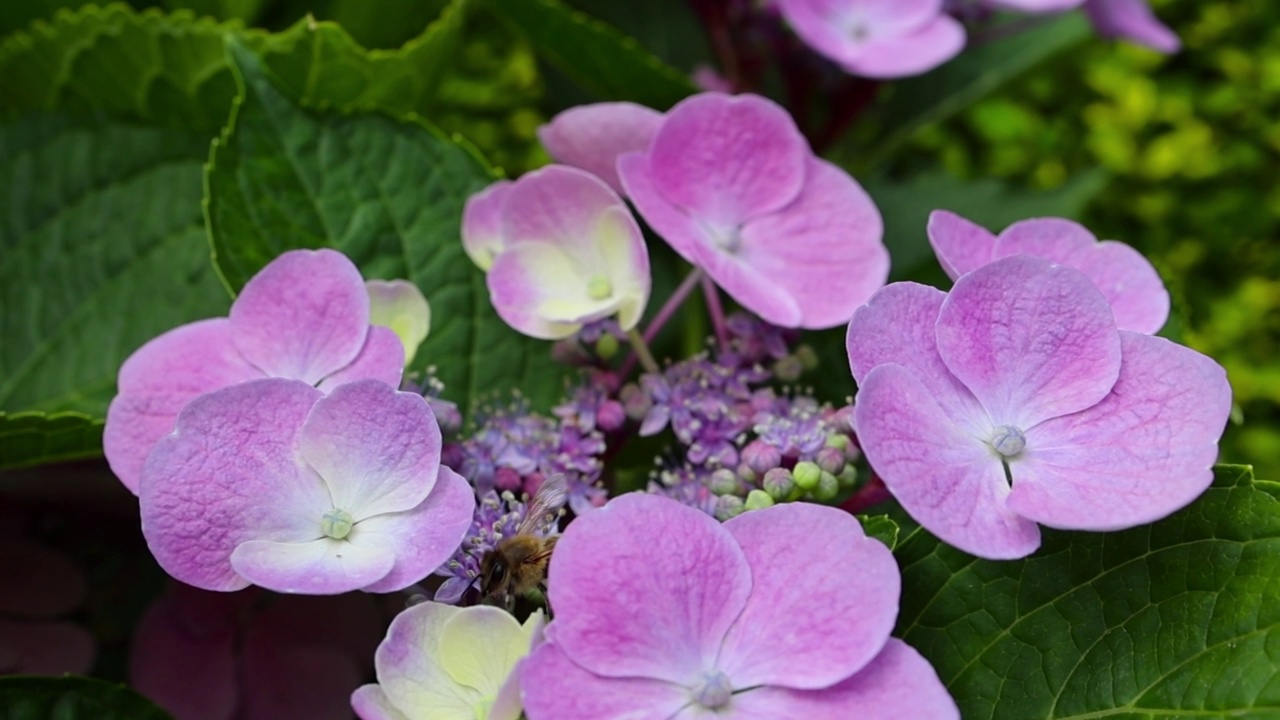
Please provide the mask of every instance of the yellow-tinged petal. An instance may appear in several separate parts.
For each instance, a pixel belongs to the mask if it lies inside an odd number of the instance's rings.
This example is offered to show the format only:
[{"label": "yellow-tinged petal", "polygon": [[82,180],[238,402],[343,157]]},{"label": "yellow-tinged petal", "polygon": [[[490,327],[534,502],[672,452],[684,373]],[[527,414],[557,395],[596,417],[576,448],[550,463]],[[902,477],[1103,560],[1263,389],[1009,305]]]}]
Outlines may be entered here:
[{"label": "yellow-tinged petal", "polygon": [[406,367],[410,364],[418,348],[429,334],[431,319],[430,305],[419,289],[413,284],[405,280],[368,280],[366,286],[370,301],[370,324],[390,328],[399,338],[404,347]]},{"label": "yellow-tinged petal", "polygon": [[439,644],[439,660],[448,675],[459,684],[476,690],[486,700],[485,712],[496,696],[517,662],[529,652],[529,634],[509,613],[490,606],[475,606],[463,609],[443,624]]}]

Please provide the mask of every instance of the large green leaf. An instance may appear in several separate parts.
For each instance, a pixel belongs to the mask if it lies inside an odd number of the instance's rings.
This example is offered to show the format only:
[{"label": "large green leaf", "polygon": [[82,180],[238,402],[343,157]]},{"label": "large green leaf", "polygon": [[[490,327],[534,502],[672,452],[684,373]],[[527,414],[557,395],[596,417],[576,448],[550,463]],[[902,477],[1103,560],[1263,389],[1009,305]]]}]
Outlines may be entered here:
[{"label": "large green leaf", "polygon": [[[101,419],[114,390],[117,371],[124,358],[146,340],[187,321],[224,312],[228,300],[209,264],[201,213],[201,167],[208,141],[183,132],[38,115],[0,126],[0,200],[5,206],[0,236],[0,411],[73,411]],[[48,451],[50,459],[79,456],[97,449],[96,424],[63,416],[10,415],[0,426],[0,465],[36,462]]]},{"label": "large green leaf", "polygon": [[102,419],[76,412],[52,413],[30,412],[10,414],[0,411],[0,469],[8,469],[96,457],[101,455],[101,440],[104,423]]},{"label": "large green leaf", "polygon": [[436,365],[448,396],[469,410],[485,396],[518,387],[537,404],[546,405],[562,391],[561,372],[550,360],[549,345],[518,336],[497,317],[490,305],[482,274],[467,260],[459,239],[460,218],[466,198],[495,179],[475,153],[422,124],[401,122],[379,115],[319,115],[299,108],[274,86],[260,62],[246,47],[233,41],[229,47],[242,73],[244,90],[227,131],[214,148],[206,174],[209,226],[218,267],[232,288],[238,288],[255,272],[285,249],[308,247],[335,247],[350,256],[369,277],[406,277],[421,288],[433,307],[433,329],[415,360],[419,366]]},{"label": "large green leaf", "polygon": [[895,551],[903,570],[904,589],[897,633],[929,659],[957,701],[966,720],[1042,718],[1048,720],[1191,718],[1280,718],[1280,488],[1278,484],[1254,480],[1247,466],[1218,466],[1214,486],[1188,508],[1156,524],[1116,533],[1074,533],[1045,530],[1042,548],[1031,558],[1015,562],[981,561],[946,546],[921,530],[904,537]]},{"label": "large green leaf", "polygon": [[124,686],[86,677],[47,677],[12,676],[0,678],[0,720],[167,720],[170,716],[150,701]]},{"label": "large green leaf", "polygon": [[688,77],[663,63],[633,40],[611,26],[570,7],[559,0],[488,0],[488,5],[531,41],[541,56],[572,81],[601,100],[627,100],[663,110],[695,91]]}]

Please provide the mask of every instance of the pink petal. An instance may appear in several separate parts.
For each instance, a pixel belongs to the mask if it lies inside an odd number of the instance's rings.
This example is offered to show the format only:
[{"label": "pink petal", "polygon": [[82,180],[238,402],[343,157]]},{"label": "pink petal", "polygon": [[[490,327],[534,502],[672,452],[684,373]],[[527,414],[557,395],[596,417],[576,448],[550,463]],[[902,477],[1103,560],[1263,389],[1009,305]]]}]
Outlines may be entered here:
[{"label": "pink petal", "polygon": [[648,677],[612,678],[591,673],[574,663],[557,644],[549,642],[539,646],[520,665],[520,679],[525,713],[529,720],[629,720],[641,718],[669,718],[689,702],[689,691],[682,686]]},{"label": "pink petal", "polygon": [[666,200],[718,230],[735,227],[748,219],[781,209],[795,198],[803,186],[809,147],[787,112],[771,101],[755,95],[730,96],[718,93],[701,93],[683,101],[671,109],[652,142],[648,156],[653,183]]},{"label": "pink petal", "polygon": [[390,571],[380,579],[362,588],[367,592],[390,592],[400,590],[420,581],[448,560],[460,545],[471,523],[475,506],[475,495],[470,485],[460,476],[447,467],[441,465],[438,478],[430,495],[418,506],[408,511],[374,516],[357,523],[348,539],[354,546],[385,549],[394,555],[395,561]]},{"label": "pink petal", "polygon": [[595,299],[588,294],[588,279],[580,274],[580,266],[561,248],[550,243],[526,242],[507,250],[495,262],[486,279],[492,304],[500,317],[511,327],[528,336],[541,339],[554,340],[566,338],[578,331],[584,323],[610,316],[617,308],[617,302],[612,298]]},{"label": "pink petal", "polygon": [[1029,431],[1027,458],[1010,464],[1015,483],[1008,505],[1021,515],[1053,527],[1094,530],[1116,530],[1158,520],[1189,504],[1211,484],[1218,440],[1230,414],[1231,390],[1222,367],[1206,356],[1163,339],[1132,332],[1122,332],[1123,361],[1120,376],[1111,394],[1097,405],[1076,414],[1047,421]]},{"label": "pink petal", "polygon": [[507,194],[503,209],[503,231],[507,250],[526,242],[548,243],[559,247],[571,257],[596,258],[597,224],[603,216],[615,210],[629,216],[623,201],[604,181],[588,172],[564,165],[550,165],[521,177]]},{"label": "pink petal", "polygon": [[230,311],[233,341],[244,357],[268,376],[301,379],[313,385],[352,362],[365,344],[369,326],[369,301],[360,273],[348,258],[332,249],[289,251],[276,258],[246,284]]},{"label": "pink petal", "polygon": [[885,37],[875,37],[861,46],[853,56],[831,56],[835,61],[851,73],[869,78],[890,79],[921,74],[951,60],[963,50],[966,40],[965,28],[959,21],[947,15],[940,15],[928,24],[908,34]]},{"label": "pink petal", "polygon": [[942,11],[942,2],[938,0],[779,0],[777,4],[787,21],[805,42],[819,52],[836,61],[842,63],[859,56],[866,47],[880,40],[895,38],[917,32],[935,20]]},{"label": "pink petal", "polygon": [[1168,319],[1170,298],[1162,280],[1150,262],[1140,253],[1128,245],[1112,241],[1104,241],[1075,253],[1069,264],[1081,270],[1095,284],[1110,303],[1118,329],[1151,334],[1158,332]]},{"label": "pink petal", "polygon": [[742,229],[742,246],[738,253],[746,263],[792,296],[801,311],[800,327],[820,329],[846,323],[856,309],[884,284],[889,268],[889,255],[882,243],[883,225],[879,212],[866,192],[844,171],[822,159],[810,158],[807,164],[807,177],[800,195],[789,205],[778,212],[749,221]]},{"label": "pink petal", "polygon": [[949,277],[953,280],[992,261],[992,255],[997,237],[986,229],[954,213],[944,210],[935,210],[930,215],[927,227],[928,238],[940,264]]},{"label": "pink petal", "polygon": [[718,522],[701,512],[664,497],[633,492],[617,498],[571,523],[556,547],[549,571],[549,600],[555,611],[555,641],[576,663],[596,674],[614,677],[640,676],[689,685],[714,664],[726,631],[743,609],[751,589],[750,573],[742,550]]},{"label": "pink petal", "polygon": [[461,228],[461,233],[464,250],[472,260],[481,270],[488,271],[494,260],[505,248],[502,226],[502,209],[507,195],[514,184],[510,181],[502,180],[492,184],[485,189],[471,196],[465,204]]},{"label": "pink petal", "polygon": [[885,287],[854,313],[848,329],[846,344],[853,376],[860,385],[869,372],[881,364],[892,363],[905,367],[928,388],[932,397],[953,421],[964,423],[976,432],[990,428],[991,423],[986,413],[966,387],[953,376],[938,353],[935,338],[937,318],[947,294],[931,287],[914,283],[898,282]]},{"label": "pink petal", "polygon": [[405,362],[405,352],[404,345],[396,333],[387,327],[377,326],[369,326],[365,344],[352,362],[340,370],[328,376],[316,386],[321,390],[327,392],[340,385],[363,379],[373,379],[394,387],[399,387],[402,378]]},{"label": "pink petal", "polygon": [[1120,368],[1120,343],[1109,304],[1093,284],[1079,271],[1029,256],[1016,256],[999,260],[961,277],[943,304],[937,323],[938,352],[953,374],[969,388],[986,409],[996,425],[1007,425],[1024,430],[1048,418],[1069,414],[1094,405],[1111,391]]},{"label": "pink petal", "polygon": [[240,700],[237,674],[235,610],[242,609],[237,595],[207,593],[173,582],[166,592],[148,608],[136,628],[131,648],[129,684],[176,717],[186,720],[231,720]]},{"label": "pink petal", "polygon": [[0,544],[0,577],[4,578],[4,592],[0,593],[0,613],[35,618],[52,618],[71,612],[84,601],[87,589],[83,571],[70,557],[43,545],[20,539],[10,539]]},{"label": "pink petal", "polygon": [[92,635],[82,627],[68,622],[27,621],[23,622],[0,619],[0,650],[6,649],[16,655],[16,668],[11,672],[24,675],[45,675],[84,674],[90,670],[96,653],[96,646]]},{"label": "pink petal", "polygon": [[869,464],[908,513],[925,528],[944,541],[974,555],[990,559],[1009,559],[1027,556],[1040,545],[1039,530],[1035,524],[1010,511],[1005,504],[1010,491],[1001,462],[983,440],[950,419],[934,399],[928,387],[902,366],[889,364],[876,367],[862,381],[854,409],[854,428]]},{"label": "pink petal", "polygon": [[279,542],[267,540],[249,540],[236,547],[230,558],[231,565],[239,575],[255,585],[283,593],[336,594],[347,592],[371,585],[387,575],[396,561],[392,551],[379,547],[358,546],[348,541],[323,538],[306,542]]},{"label": "pink petal", "polygon": [[655,110],[629,102],[612,102],[579,106],[563,111],[538,130],[538,138],[555,161],[587,171],[599,177],[618,193],[624,192],[616,171],[616,159],[623,153],[646,150],[663,119],[663,115]]},{"label": "pink petal", "polygon": [[351,706],[360,720],[410,720],[391,701],[379,685],[375,684],[367,684],[358,688],[351,696]]},{"label": "pink petal", "polygon": [[1147,0],[1088,0],[1084,5],[1084,10],[1100,35],[1110,38],[1125,38],[1167,54],[1176,53],[1181,47],[1181,42],[1175,33],[1159,21],[1152,11]]},{"label": "pink petal", "polygon": [[141,477],[139,497],[143,532],[157,561],[172,577],[208,590],[237,590],[249,584],[232,569],[230,556],[237,546],[248,540],[306,541],[320,537],[319,520],[332,508],[324,483],[312,472],[298,466],[294,448],[295,437],[321,392],[297,380],[268,379],[243,383],[196,398],[178,417],[176,432],[160,441],[149,457]]},{"label": "pink petal", "polygon": [[108,410],[103,440],[104,452],[112,470],[126,487],[136,494],[140,475],[147,455],[159,439],[171,432],[178,414],[184,406],[198,395],[241,382],[263,377],[262,373],[243,358],[232,342],[230,322],[224,317],[180,326],[153,339],[134,352],[122,365],[118,380],[119,389]]},{"label": "pink petal", "polygon": [[1076,8],[1083,4],[1084,0],[985,0],[986,5],[993,7],[1019,11],[1034,14],[1060,12]]},{"label": "pink petal", "polygon": [[[866,537],[858,521],[843,510],[806,503],[789,503],[742,514],[724,524],[745,553],[752,577],[752,590],[746,606],[724,640],[717,666],[738,689],[764,685],[809,689],[828,687],[852,675],[875,657],[888,637],[897,616],[901,579],[891,552],[881,542]],[[845,568],[850,572],[832,574],[830,568]]]},{"label": "pink petal", "polygon": [[334,507],[348,512],[357,521],[379,514],[407,510],[420,504],[432,490],[440,464],[441,436],[436,419],[421,394],[397,392],[393,387],[376,380],[364,380],[336,387],[328,396],[316,402],[298,436],[298,453],[325,481]]},{"label": "pink petal", "polygon": [[701,266],[718,286],[723,289],[741,305],[767,322],[782,327],[799,327],[805,322],[801,307],[797,299],[765,272],[732,255],[715,252],[712,257]]},{"label": "pink petal", "polygon": [[931,665],[912,648],[896,638],[890,638],[883,651],[860,672],[835,686],[821,690],[795,690],[767,686],[734,696],[731,706],[735,720],[776,720],[780,718],[803,718],[807,720],[848,720],[852,718],[874,718],[878,720],[959,720],[960,712]]},{"label": "pink petal", "polygon": [[464,691],[447,673],[441,664],[438,647],[444,624],[460,610],[455,607],[426,601],[407,608],[393,619],[384,641],[379,645],[375,657],[377,678],[383,693],[391,705],[411,711],[431,709],[472,710],[477,694],[474,690]]},{"label": "pink petal", "polygon": [[1078,253],[1096,245],[1097,241],[1093,233],[1074,221],[1061,218],[1037,218],[1017,222],[1002,231],[997,239],[991,260],[995,260],[1017,254],[1033,255],[1060,264],[1070,264],[1070,259]]},{"label": "pink petal", "polygon": [[246,635],[243,652],[244,720],[277,720],[283,718],[306,718],[310,720],[347,720],[350,716],[349,697],[361,682],[361,675],[352,659],[333,649],[318,643],[295,643],[281,640],[269,625],[254,622]]}]

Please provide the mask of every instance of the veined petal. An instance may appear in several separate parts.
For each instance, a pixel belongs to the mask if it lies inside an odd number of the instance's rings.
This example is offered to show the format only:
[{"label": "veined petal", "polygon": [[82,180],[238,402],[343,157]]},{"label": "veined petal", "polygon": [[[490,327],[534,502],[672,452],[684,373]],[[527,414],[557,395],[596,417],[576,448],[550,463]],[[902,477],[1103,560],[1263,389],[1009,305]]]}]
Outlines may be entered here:
[{"label": "veined petal", "polygon": [[492,266],[494,260],[505,248],[505,243],[502,226],[503,204],[513,184],[511,181],[504,180],[495,182],[483,190],[471,196],[465,204],[461,228],[461,233],[464,250],[472,260],[481,270],[486,271]]},{"label": "veined petal", "polygon": [[1094,405],[1109,393],[1120,371],[1120,342],[1110,305],[1093,284],[1080,271],[1023,254],[998,260],[960,278],[942,305],[937,322],[937,350],[952,374],[970,389],[997,425],[1014,426],[1023,432],[1043,420],[1076,412]]},{"label": "veined petal", "polygon": [[430,304],[417,286],[406,280],[368,280],[365,285],[370,299],[370,324],[390,329],[396,334],[404,348],[404,366],[410,364],[418,348],[429,334],[431,319]]},{"label": "veined petal", "polygon": [[529,637],[511,614],[498,608],[487,606],[475,606],[463,609],[444,622],[439,640],[440,665],[456,683],[473,688],[483,697],[491,700],[495,698],[519,660],[529,654]]},{"label": "veined petal", "polygon": [[888,79],[917,75],[932,69],[952,59],[963,50],[966,40],[965,28],[960,22],[948,15],[939,15],[931,22],[907,34],[883,37],[873,36],[857,50],[856,55],[832,56],[835,61],[851,73],[866,77]]},{"label": "veined petal", "polygon": [[[738,690],[763,685],[805,689],[824,688],[840,682],[859,670],[880,652],[897,618],[901,579],[891,552],[881,542],[866,537],[858,521],[843,510],[806,503],[788,503],[738,515],[724,524],[745,553],[752,577],[752,591],[744,610],[726,636],[717,664]],[[857,568],[835,577],[826,568]]]},{"label": "veined petal", "polygon": [[1093,233],[1074,221],[1061,218],[1036,218],[1017,222],[1002,231],[995,244],[991,259],[996,260],[1013,255],[1022,254],[1032,255],[1060,264],[1070,264],[1070,259],[1079,252],[1096,245],[1097,241]]},{"label": "veined petal", "polygon": [[670,718],[690,701],[689,691],[685,687],[661,680],[644,677],[613,678],[590,673],[574,663],[557,644],[549,642],[541,645],[521,664],[521,685],[525,712],[529,720],[648,720],[652,718]]},{"label": "veined petal", "polygon": [[1153,266],[1140,252],[1125,244],[1113,241],[1104,241],[1087,248],[1081,249],[1071,257],[1068,264],[1081,270],[1099,289],[1109,302],[1119,329],[1151,334],[1158,332],[1168,319],[1170,299],[1163,282]]},{"label": "veined petal", "polygon": [[508,250],[524,243],[549,244],[559,248],[569,257],[584,264],[584,270],[592,269],[598,262],[596,243],[597,225],[602,215],[616,208],[627,214],[623,201],[604,181],[588,172],[564,165],[550,165],[521,177],[509,191],[503,209],[503,232]]},{"label": "veined petal", "polygon": [[420,504],[432,490],[440,466],[441,436],[437,422],[422,395],[400,392],[378,380],[363,380],[339,386],[315,404],[299,434],[298,453],[320,476],[328,487],[334,508],[347,512],[357,521],[379,514],[407,510]]},{"label": "veined petal", "polygon": [[1177,35],[1155,16],[1146,0],[1087,0],[1084,5],[1085,12],[1101,36],[1111,38],[1124,38],[1167,54],[1174,53],[1181,49],[1181,42]]},{"label": "veined petal", "polygon": [[1187,505],[1211,485],[1218,441],[1230,414],[1231,390],[1222,367],[1208,357],[1164,339],[1122,331],[1123,365],[1113,391],[1102,402],[1081,412],[1045,422],[1028,432],[1026,457],[1011,465],[1014,483],[1008,505],[1021,515],[1053,527],[1092,530],[1116,530],[1158,520]]},{"label": "veined petal", "polygon": [[344,540],[322,538],[306,542],[279,542],[267,540],[249,540],[236,547],[230,558],[231,565],[239,575],[256,585],[282,593],[337,594],[359,589],[374,583],[389,573],[395,559],[391,552],[382,548],[357,546]]},{"label": "veined petal", "polygon": [[393,331],[385,327],[371,326],[362,349],[352,362],[340,370],[328,376],[316,386],[323,392],[327,392],[340,385],[361,380],[370,379],[379,381],[393,387],[399,387],[405,365],[403,344]]},{"label": "veined petal", "polygon": [[868,462],[908,513],[929,531],[946,542],[972,554],[989,559],[1025,558],[1040,545],[1038,526],[1006,508],[1009,489],[1000,459],[984,442],[955,424],[933,397],[929,388],[904,367],[887,363],[871,370],[861,384],[854,408],[854,428]]},{"label": "veined petal", "polygon": [[445,622],[460,612],[461,608],[430,602],[424,602],[408,608],[395,617],[374,657],[379,685],[392,704],[407,716],[475,720],[475,707],[482,697],[474,689],[462,686],[453,681],[441,665],[439,642]]},{"label": "veined petal", "polygon": [[323,249],[289,251],[276,258],[246,284],[230,311],[233,341],[243,356],[268,376],[300,379],[312,385],[349,364],[364,346],[369,326],[369,300],[360,274],[352,262],[338,251]]},{"label": "veined petal", "polygon": [[940,264],[949,277],[953,280],[992,261],[992,256],[997,237],[987,229],[952,212],[944,210],[935,210],[930,215],[927,226],[927,232],[931,245]]},{"label": "veined petal", "polygon": [[660,496],[632,493],[611,500],[604,507],[577,518],[562,536],[550,563],[549,600],[555,611],[555,641],[574,662],[596,674],[613,677],[649,677],[680,684],[691,683],[713,665],[726,632],[745,606],[752,585],[743,550],[715,520],[697,510]]},{"label": "veined petal", "polygon": [[542,339],[561,339],[573,334],[586,322],[608,316],[616,309],[619,301],[611,295],[595,299],[589,290],[592,278],[584,276],[583,269],[559,246],[548,243],[525,242],[511,247],[496,261],[487,278],[491,301],[500,317],[515,329],[529,336]]},{"label": "veined petal", "polygon": [[612,286],[612,296],[618,303],[619,317],[618,321],[623,331],[628,331],[637,325],[648,302],[651,286],[650,262],[646,246],[639,228],[631,214],[621,207],[611,209],[602,214],[596,228],[597,248],[601,261],[601,267],[606,271]]},{"label": "veined petal", "polygon": [[629,152],[646,150],[664,117],[656,110],[628,102],[605,102],[574,107],[560,113],[538,130],[538,138],[556,162],[582,169],[599,177],[620,194],[624,192],[616,171],[616,162],[619,155]]}]

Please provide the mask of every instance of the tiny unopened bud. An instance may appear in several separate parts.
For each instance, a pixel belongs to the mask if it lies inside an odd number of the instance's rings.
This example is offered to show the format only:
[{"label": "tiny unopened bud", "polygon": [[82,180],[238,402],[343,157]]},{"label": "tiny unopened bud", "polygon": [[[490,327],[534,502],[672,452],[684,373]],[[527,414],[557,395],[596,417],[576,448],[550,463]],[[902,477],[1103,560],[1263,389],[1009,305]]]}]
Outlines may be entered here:
[{"label": "tiny unopened bud", "polygon": [[827,447],[820,450],[817,454],[815,460],[817,465],[824,471],[836,475],[842,470],[845,464],[845,456],[843,451],[839,449]]},{"label": "tiny unopened bud", "polygon": [[602,430],[609,432],[615,431],[622,427],[628,416],[621,402],[614,400],[606,400],[596,410],[596,425]]},{"label": "tiny unopened bud", "polygon": [[811,371],[816,369],[820,363],[818,354],[810,345],[802,344],[795,349],[795,356],[803,366],[806,371]]},{"label": "tiny unopened bud", "polygon": [[776,500],[781,501],[787,500],[796,487],[791,472],[784,468],[779,467],[772,469],[765,473],[762,482],[763,489]]},{"label": "tiny unopened bud", "polygon": [[743,462],[758,474],[763,474],[779,466],[781,462],[781,453],[776,447],[762,440],[758,439],[749,443],[742,449],[741,456]]},{"label": "tiny unopened bud", "polygon": [[625,386],[621,389],[619,397],[622,401],[626,414],[631,420],[639,421],[645,418],[652,406],[652,399],[637,385],[633,383]]},{"label": "tiny unopened bud", "polygon": [[523,484],[523,479],[520,474],[513,469],[508,467],[500,467],[495,472],[494,478],[495,486],[501,490],[509,490],[513,491],[521,489]]},{"label": "tiny unopened bud", "polygon": [[805,369],[803,363],[794,355],[787,355],[775,362],[773,368],[774,375],[780,380],[784,382],[794,382],[800,378]]},{"label": "tiny unopened bud", "polygon": [[858,476],[856,468],[853,464],[846,464],[842,471],[836,476],[842,488],[850,488],[856,485]]},{"label": "tiny unopened bud", "polygon": [[846,435],[842,433],[833,433],[828,435],[825,441],[825,447],[830,448],[835,448],[843,451],[848,446],[851,444],[850,438]]},{"label": "tiny unopened bud", "polygon": [[774,505],[774,499],[766,492],[762,490],[756,489],[749,492],[743,506],[747,510],[755,510],[765,508]]},{"label": "tiny unopened bud", "polygon": [[726,521],[742,513],[745,509],[745,504],[742,498],[735,495],[722,495],[717,498],[714,513],[716,518],[722,521]]},{"label": "tiny unopened bud", "polygon": [[761,476],[757,473],[745,463],[740,463],[737,468],[737,475],[741,481],[749,485],[756,485]]},{"label": "tiny unopened bud", "polygon": [[812,490],[818,485],[822,470],[817,464],[807,461],[798,462],[792,472],[796,485],[802,489],[807,491]]},{"label": "tiny unopened bud", "polygon": [[817,486],[811,490],[813,497],[822,502],[828,502],[835,499],[839,492],[840,487],[836,476],[826,471],[822,471]]},{"label": "tiny unopened bud", "polygon": [[614,357],[619,350],[620,344],[617,338],[613,334],[605,333],[600,336],[595,345],[595,352],[601,359],[608,360]]},{"label": "tiny unopened bud", "polygon": [[736,473],[726,468],[721,468],[712,472],[706,483],[708,488],[715,494],[720,495],[730,495],[740,493],[741,485]]}]

